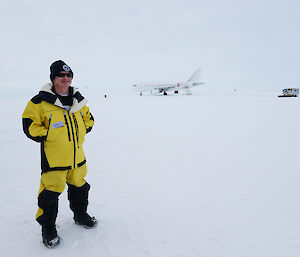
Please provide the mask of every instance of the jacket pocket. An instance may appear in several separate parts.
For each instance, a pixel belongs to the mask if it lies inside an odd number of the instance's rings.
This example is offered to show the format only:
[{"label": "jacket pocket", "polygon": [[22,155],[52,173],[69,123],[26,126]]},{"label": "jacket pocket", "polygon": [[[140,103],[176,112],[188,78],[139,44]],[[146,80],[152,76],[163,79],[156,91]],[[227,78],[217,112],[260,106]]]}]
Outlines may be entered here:
[{"label": "jacket pocket", "polygon": [[46,139],[44,140],[47,140],[49,131],[51,124],[52,114],[50,114],[49,121],[48,129],[47,130]]},{"label": "jacket pocket", "polygon": [[79,147],[79,129],[77,120],[75,115],[73,112],[73,117],[75,128],[77,142],[78,149]]},{"label": "jacket pocket", "polygon": [[87,132],[84,120],[84,116],[82,112],[80,111],[81,116],[82,120],[81,118],[84,130],[83,129],[84,132],[84,136]]},{"label": "jacket pocket", "polygon": [[63,114],[64,114],[65,123],[67,127],[68,138],[70,142],[71,141],[70,130],[69,125],[67,120],[67,116],[64,110]]}]

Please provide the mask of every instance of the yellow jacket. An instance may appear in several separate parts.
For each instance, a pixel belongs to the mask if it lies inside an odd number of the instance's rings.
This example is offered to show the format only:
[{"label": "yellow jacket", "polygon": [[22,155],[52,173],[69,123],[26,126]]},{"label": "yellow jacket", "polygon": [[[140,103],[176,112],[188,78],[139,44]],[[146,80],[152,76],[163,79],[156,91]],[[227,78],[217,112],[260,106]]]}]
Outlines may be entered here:
[{"label": "yellow jacket", "polygon": [[86,161],[83,150],[82,145],[86,133],[90,132],[94,123],[94,118],[86,105],[87,101],[75,88],[71,88],[73,92],[73,105],[69,111],[66,110],[57,96],[51,89],[53,83],[48,83],[43,87],[39,93],[29,101],[22,116],[23,126],[24,133],[31,139],[41,143],[41,164],[42,172],[57,170],[66,170],[76,168],[84,165]]}]

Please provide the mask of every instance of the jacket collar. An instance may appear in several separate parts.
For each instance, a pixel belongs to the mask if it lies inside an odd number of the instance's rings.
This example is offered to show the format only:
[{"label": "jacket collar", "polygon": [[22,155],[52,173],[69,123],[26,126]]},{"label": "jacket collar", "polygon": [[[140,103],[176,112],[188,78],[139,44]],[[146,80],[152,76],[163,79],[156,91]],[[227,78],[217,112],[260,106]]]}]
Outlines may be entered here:
[{"label": "jacket collar", "polygon": [[[63,105],[56,94],[51,90],[53,86],[53,83],[51,82],[46,84],[42,87],[42,88],[39,93],[39,96],[45,101],[49,103],[59,107],[64,108]],[[77,89],[73,87],[73,104],[69,112],[70,113],[74,113],[79,110],[84,106],[87,104],[87,100],[83,97]]]}]

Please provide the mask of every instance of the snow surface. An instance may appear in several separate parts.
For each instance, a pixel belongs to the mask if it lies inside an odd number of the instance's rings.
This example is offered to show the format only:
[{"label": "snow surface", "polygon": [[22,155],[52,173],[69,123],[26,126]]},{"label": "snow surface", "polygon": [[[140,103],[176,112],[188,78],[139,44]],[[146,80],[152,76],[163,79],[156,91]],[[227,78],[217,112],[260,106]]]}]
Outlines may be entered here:
[{"label": "snow surface", "polygon": [[1,89],[1,103],[0,152],[2,167],[1,205],[0,220],[1,231],[0,240],[0,257],[66,256],[143,257],[151,256],[158,257],[300,257],[300,224],[299,191],[300,175],[298,162],[299,152],[299,112],[300,104],[298,98],[278,98],[279,91],[246,91],[222,90],[206,86],[192,91],[194,95],[140,96],[126,88],[103,89],[99,88],[79,88],[89,101],[89,106],[95,118],[95,125],[91,133],[86,136],[85,149],[88,167],[87,181],[91,184],[89,213],[98,217],[99,225],[96,229],[87,230],[74,224],[65,191],[60,196],[58,220],[58,232],[62,239],[61,244],[56,249],[47,249],[42,245],[40,227],[34,219],[37,207],[37,195],[40,177],[39,145],[27,138],[22,131],[21,116],[26,104],[39,89],[17,90],[13,88]]}]

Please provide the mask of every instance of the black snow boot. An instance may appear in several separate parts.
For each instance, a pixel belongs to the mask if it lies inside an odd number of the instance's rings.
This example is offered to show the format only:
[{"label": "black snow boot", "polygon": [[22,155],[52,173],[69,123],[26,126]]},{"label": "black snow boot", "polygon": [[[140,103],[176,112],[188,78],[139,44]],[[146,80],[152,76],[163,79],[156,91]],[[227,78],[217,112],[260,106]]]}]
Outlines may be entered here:
[{"label": "black snow boot", "polygon": [[90,217],[87,213],[88,199],[88,195],[90,188],[90,184],[86,183],[81,187],[75,187],[74,185],[68,184],[68,198],[70,202],[70,207],[74,214],[74,219],[75,223],[82,226],[86,228],[92,228],[96,226],[98,221],[94,218],[96,217]]},{"label": "black snow boot", "polygon": [[42,226],[42,234],[43,242],[47,248],[52,248],[59,244],[60,240],[60,239],[57,234],[56,226],[54,225],[50,226]]},{"label": "black snow boot", "polygon": [[82,214],[74,214],[74,218],[75,224],[80,225],[86,228],[92,228],[96,226],[97,225],[97,221],[95,217],[91,217],[86,213]]}]

